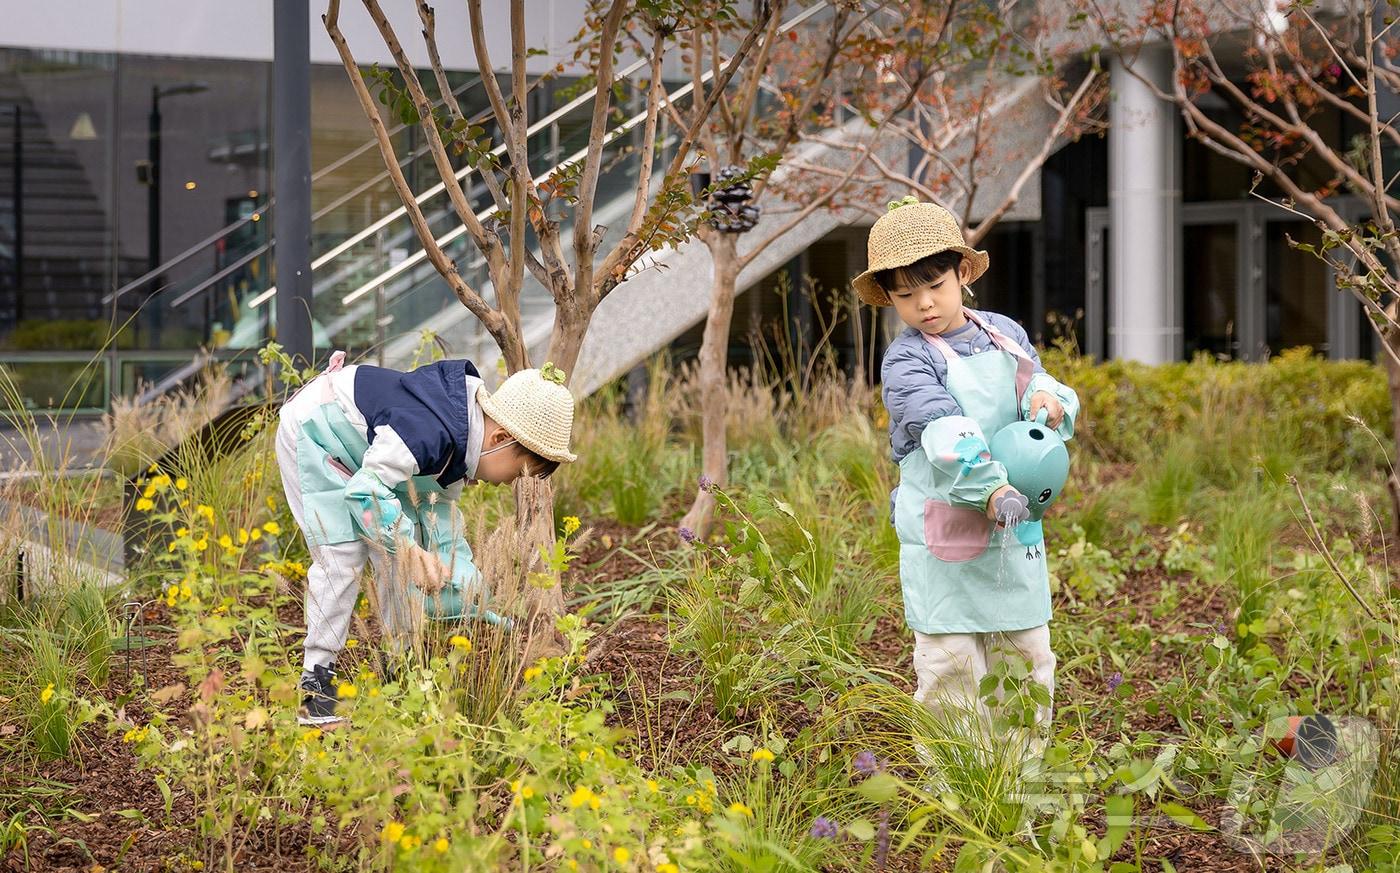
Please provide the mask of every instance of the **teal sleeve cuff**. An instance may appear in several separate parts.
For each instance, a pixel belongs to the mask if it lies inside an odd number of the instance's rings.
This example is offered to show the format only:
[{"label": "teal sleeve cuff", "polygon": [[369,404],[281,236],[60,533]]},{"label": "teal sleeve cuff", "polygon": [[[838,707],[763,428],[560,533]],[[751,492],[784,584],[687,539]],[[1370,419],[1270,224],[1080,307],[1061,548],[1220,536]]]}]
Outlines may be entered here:
[{"label": "teal sleeve cuff", "polygon": [[397,494],[386,486],[372,473],[361,469],[346,483],[345,494],[353,524],[360,535],[380,545],[391,554],[396,553],[401,540],[415,541],[415,525],[405,512]]}]

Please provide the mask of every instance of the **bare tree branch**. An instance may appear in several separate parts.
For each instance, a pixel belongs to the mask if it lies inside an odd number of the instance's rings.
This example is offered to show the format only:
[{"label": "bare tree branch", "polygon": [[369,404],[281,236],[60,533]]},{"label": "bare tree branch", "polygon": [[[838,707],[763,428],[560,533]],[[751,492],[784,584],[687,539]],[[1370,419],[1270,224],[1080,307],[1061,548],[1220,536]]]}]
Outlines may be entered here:
[{"label": "bare tree branch", "polygon": [[329,0],[327,13],[323,16],[323,22],[340,58],[374,135],[380,153],[395,189],[403,203],[410,221],[430,262],[447,281],[460,301],[481,321],[508,359],[520,355],[512,331],[500,313],[494,309],[460,275],[455,264],[439,246],[404,176],[373,97],[366,86],[358,66],[338,25],[340,0]]}]

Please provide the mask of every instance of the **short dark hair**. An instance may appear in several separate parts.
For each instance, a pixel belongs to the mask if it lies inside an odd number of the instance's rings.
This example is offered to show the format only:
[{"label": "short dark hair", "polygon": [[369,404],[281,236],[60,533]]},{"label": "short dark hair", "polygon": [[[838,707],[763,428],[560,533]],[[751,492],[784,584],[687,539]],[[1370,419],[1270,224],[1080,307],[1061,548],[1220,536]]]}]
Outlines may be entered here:
[{"label": "short dark hair", "polygon": [[962,253],[954,250],[945,250],[925,257],[907,266],[878,271],[874,274],[874,278],[881,288],[888,293],[900,287],[911,287],[935,281],[949,272],[959,268],[963,258]]},{"label": "short dark hair", "polygon": [[556,471],[560,464],[557,460],[548,459],[529,449],[522,444],[518,443],[520,452],[524,457],[526,464],[525,474],[542,479],[548,479]]}]

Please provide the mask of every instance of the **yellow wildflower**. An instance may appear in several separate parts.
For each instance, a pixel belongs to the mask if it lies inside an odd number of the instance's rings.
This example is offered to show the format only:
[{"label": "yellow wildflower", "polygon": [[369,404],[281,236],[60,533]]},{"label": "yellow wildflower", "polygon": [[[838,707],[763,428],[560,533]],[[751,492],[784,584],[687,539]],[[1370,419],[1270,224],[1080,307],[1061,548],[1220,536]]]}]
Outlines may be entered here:
[{"label": "yellow wildflower", "polygon": [[147,512],[154,509],[154,502],[150,499],[146,497],[141,497],[136,502],[135,507],[138,512]]},{"label": "yellow wildflower", "polygon": [[455,648],[459,649],[465,654],[470,654],[473,648],[472,643],[469,638],[459,635],[455,635],[450,638],[450,644]]},{"label": "yellow wildflower", "polygon": [[570,536],[580,528],[581,524],[580,520],[574,516],[569,516],[564,518],[563,523],[564,536]]},{"label": "yellow wildflower", "polygon": [[276,503],[273,497],[269,495],[266,499],[266,503],[270,511],[276,511]]},{"label": "yellow wildflower", "polygon": [[55,693],[55,688],[54,683],[49,683],[42,691],[40,695],[41,703],[46,704],[52,699]]},{"label": "yellow wildflower", "polygon": [[572,859],[567,859],[566,864],[567,868],[571,871],[578,871],[578,864],[576,860]]},{"label": "yellow wildflower", "polygon": [[404,836],[404,825],[395,821],[391,821],[383,827],[382,838],[387,842],[396,843]]},{"label": "yellow wildflower", "polygon": [[355,648],[358,644],[358,640],[355,638],[348,638],[345,644],[346,648]]},{"label": "yellow wildflower", "polygon": [[322,734],[321,730],[313,727],[304,733],[301,738],[301,742],[306,743],[315,742]]},{"label": "yellow wildflower", "polygon": [[574,791],[570,797],[569,801],[571,808],[578,808],[586,803],[590,803],[596,796],[592,790],[586,786],[578,786]]},{"label": "yellow wildflower", "polygon": [[196,506],[196,514],[205,518],[208,522],[212,523],[214,520],[214,512],[211,506],[204,504],[200,504]]},{"label": "yellow wildflower", "polygon": [[649,790],[653,793],[659,792],[659,784],[655,779],[651,779],[646,780],[646,784]]},{"label": "yellow wildflower", "polygon": [[538,667],[530,667],[525,670],[524,675],[525,681],[529,682],[542,675],[542,669]]},{"label": "yellow wildflower", "polygon": [[208,538],[206,534],[194,542],[194,547],[200,552],[207,550],[208,546]]},{"label": "yellow wildflower", "polygon": [[151,486],[157,490],[164,490],[170,486],[172,480],[168,475],[163,473],[154,477],[151,481]]},{"label": "yellow wildflower", "polygon": [[261,539],[262,533],[260,529],[254,527],[249,533],[250,539],[255,542]]},{"label": "yellow wildflower", "polygon": [[268,534],[274,536],[280,535],[281,531],[280,525],[275,521],[269,521],[262,526],[262,529]]},{"label": "yellow wildflower", "polygon": [[631,853],[627,848],[619,846],[614,849],[613,856],[617,863],[622,864],[627,864],[631,857]]},{"label": "yellow wildflower", "polygon": [[528,800],[533,797],[535,793],[532,787],[527,785],[522,787],[520,793],[523,798]]},{"label": "yellow wildflower", "polygon": [[243,545],[249,541],[249,534],[247,530],[241,527],[238,532],[238,544]]},{"label": "yellow wildflower", "polygon": [[185,599],[190,599],[192,596],[192,589],[188,583],[182,583],[179,589],[181,597]]},{"label": "yellow wildflower", "polygon": [[440,837],[433,844],[434,851],[440,854],[445,854],[449,848],[449,841],[445,838]]},{"label": "yellow wildflower", "polygon": [[405,835],[400,839],[399,844],[401,848],[406,851],[411,851],[421,844],[421,839],[413,835]]},{"label": "yellow wildflower", "polygon": [[745,804],[738,802],[733,802],[729,808],[729,812],[745,816],[745,817],[753,818],[753,810]]},{"label": "yellow wildflower", "polygon": [[352,698],[356,697],[358,692],[356,686],[351,683],[343,683],[337,687],[337,697],[342,698]]},{"label": "yellow wildflower", "polygon": [[181,526],[183,527],[178,528],[175,533],[176,537],[182,538],[188,536],[189,532],[189,528]]},{"label": "yellow wildflower", "polygon": [[188,480],[184,477],[180,477],[175,480],[175,487],[182,492],[188,488]]},{"label": "yellow wildflower", "polygon": [[377,697],[381,694],[377,687],[372,687],[369,692],[370,697]]},{"label": "yellow wildflower", "polygon": [[590,839],[585,838],[582,842],[582,847],[586,850],[590,850],[593,845]]},{"label": "yellow wildflower", "polygon": [[768,748],[759,748],[754,750],[751,757],[753,761],[760,762],[772,762],[776,756]]},{"label": "yellow wildflower", "polygon": [[666,862],[656,866],[656,873],[679,873],[679,868],[675,863]]},{"label": "yellow wildflower", "polygon": [[153,497],[155,493],[155,489],[153,485],[147,485],[144,489],[142,493],[143,498],[149,498]]},{"label": "yellow wildflower", "polygon": [[219,537],[218,542],[221,547],[226,550],[233,550],[233,540],[228,534],[224,534]]}]

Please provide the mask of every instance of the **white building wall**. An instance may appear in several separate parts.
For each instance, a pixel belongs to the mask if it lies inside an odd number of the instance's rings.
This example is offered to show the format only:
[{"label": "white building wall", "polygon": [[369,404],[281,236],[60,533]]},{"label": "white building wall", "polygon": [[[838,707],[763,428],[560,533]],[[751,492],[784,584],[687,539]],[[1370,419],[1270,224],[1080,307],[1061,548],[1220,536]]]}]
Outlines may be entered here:
[{"label": "white building wall", "polygon": [[[267,61],[272,59],[273,0],[32,0],[0,0],[0,46]],[[527,67],[536,74],[568,59],[569,41],[582,23],[586,0],[529,0],[527,7],[528,46],[549,50],[549,55],[530,58]],[[454,0],[436,4],[438,43],[443,60],[448,69],[477,69],[465,3]],[[341,5],[341,28],[360,63],[393,63],[378,32],[360,1],[344,0]],[[414,0],[382,0],[384,8],[415,65],[428,65]],[[509,62],[509,3],[489,1],[483,4],[489,50],[498,69]],[[311,0],[311,62],[339,65],[339,58],[320,20],[326,9],[326,0]]]}]

